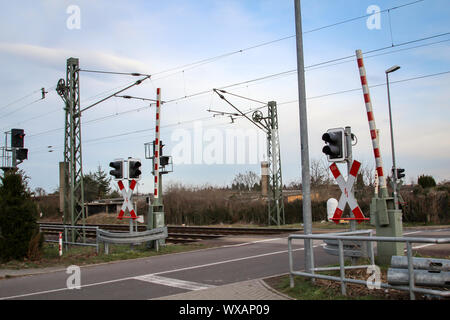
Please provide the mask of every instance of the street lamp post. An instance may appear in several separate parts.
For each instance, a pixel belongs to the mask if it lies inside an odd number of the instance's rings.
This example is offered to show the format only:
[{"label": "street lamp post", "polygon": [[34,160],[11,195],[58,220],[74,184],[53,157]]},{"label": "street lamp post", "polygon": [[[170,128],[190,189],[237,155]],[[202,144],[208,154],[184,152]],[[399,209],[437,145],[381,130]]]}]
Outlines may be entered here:
[{"label": "street lamp post", "polygon": [[391,144],[392,152],[393,170],[392,168],[393,174],[393,187],[394,201],[395,209],[398,210],[399,208],[398,200],[397,187],[397,172],[395,158],[395,150],[394,145],[393,130],[392,119],[391,104],[390,97],[389,78],[389,74],[396,71],[400,69],[400,66],[395,65],[385,71],[386,75],[387,91],[388,98],[389,114],[390,122]]}]

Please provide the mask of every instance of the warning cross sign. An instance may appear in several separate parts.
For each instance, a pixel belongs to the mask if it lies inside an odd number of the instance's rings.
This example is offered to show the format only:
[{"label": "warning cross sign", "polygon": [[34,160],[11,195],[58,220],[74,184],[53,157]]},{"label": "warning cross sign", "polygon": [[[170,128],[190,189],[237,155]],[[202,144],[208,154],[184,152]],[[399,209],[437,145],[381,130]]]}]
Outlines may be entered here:
[{"label": "warning cross sign", "polygon": [[[334,163],[329,167],[333,175],[337,182],[342,193],[340,198],[332,220],[337,224],[338,224],[340,220],[355,220],[359,223],[365,220],[369,220],[369,218],[365,218],[354,196],[352,189],[358,173],[361,167],[361,163],[355,160],[352,164],[347,182],[341,174],[336,164]],[[347,203],[348,203],[353,214],[355,218],[341,218],[344,210]]]},{"label": "warning cross sign", "polygon": [[[137,217],[132,204],[131,199],[132,193],[136,185],[136,181],[135,180],[131,180],[130,187],[131,188],[127,191],[124,186],[122,180],[118,181],[118,185],[124,199],[124,201],[118,216],[117,218],[122,221],[122,218],[130,218],[134,220],[138,218]],[[131,216],[129,217],[124,217],[124,214],[126,209],[128,209]]]}]

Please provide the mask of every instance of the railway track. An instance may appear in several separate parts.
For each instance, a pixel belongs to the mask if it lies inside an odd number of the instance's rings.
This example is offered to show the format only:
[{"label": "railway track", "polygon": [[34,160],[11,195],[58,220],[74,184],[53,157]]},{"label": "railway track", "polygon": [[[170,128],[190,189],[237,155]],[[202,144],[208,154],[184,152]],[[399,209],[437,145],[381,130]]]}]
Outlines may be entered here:
[{"label": "railway track", "polygon": [[[221,236],[217,235],[185,233],[169,233],[166,242],[173,243],[186,243],[195,242],[203,240],[215,239]],[[47,226],[41,228],[41,229],[48,239],[56,240],[61,229],[62,224],[54,223],[39,223]],[[129,232],[129,226],[125,225],[85,225],[88,226],[97,226],[101,229],[109,231],[122,232]],[[87,240],[88,239],[96,239],[96,234],[95,230],[85,230]],[[146,231],[146,226],[138,226],[138,231]]]},{"label": "railway track", "polygon": [[170,226],[169,224],[168,229],[169,233],[176,233],[191,232],[199,234],[215,234],[224,236],[227,235],[270,235],[286,233],[292,233],[297,232],[303,229],[285,228],[255,228],[233,227],[213,227],[191,226]]},{"label": "railway track", "polygon": [[[168,235],[167,242],[176,243],[183,243],[214,239],[231,235],[270,235],[286,233],[292,233],[300,231],[302,229],[282,228],[244,228],[222,227],[181,226],[168,225]],[[86,226],[98,227],[101,229],[109,231],[125,232],[129,232],[129,225],[107,224],[91,224]],[[46,227],[42,227],[43,232],[48,235],[51,236],[57,235],[62,225],[61,223],[38,223],[41,225],[47,225]],[[86,237],[95,239],[96,235],[94,230],[86,230]],[[138,227],[138,231],[145,231],[147,227],[142,225]]]}]

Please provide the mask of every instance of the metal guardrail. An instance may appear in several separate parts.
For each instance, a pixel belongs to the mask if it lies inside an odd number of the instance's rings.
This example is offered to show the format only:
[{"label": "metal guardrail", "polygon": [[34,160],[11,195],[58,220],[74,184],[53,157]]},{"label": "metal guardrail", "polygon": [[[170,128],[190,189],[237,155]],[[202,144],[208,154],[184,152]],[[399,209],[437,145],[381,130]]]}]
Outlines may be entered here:
[{"label": "metal guardrail", "polygon": [[[406,237],[387,237],[343,235],[329,234],[321,234],[297,235],[288,236],[289,273],[290,271],[290,287],[294,288],[294,275],[327,280],[341,281],[341,293],[346,296],[346,283],[353,283],[367,286],[367,281],[355,279],[350,279],[345,277],[345,270],[357,267],[367,267],[365,266],[344,267],[344,242],[349,240],[353,241],[384,242],[402,242],[406,243],[407,251],[408,279],[408,286],[394,285],[390,285],[382,282],[379,284],[381,288],[409,291],[411,300],[415,300],[415,292],[445,297],[450,297],[450,291],[443,291],[416,287],[414,273],[414,269],[412,253],[412,243],[424,243],[441,244],[450,243],[450,238],[428,238]],[[293,271],[292,239],[310,239],[311,243],[315,240],[338,240],[338,245],[339,267],[340,273],[340,277],[319,274],[315,274],[314,271],[336,270],[336,268],[314,268],[313,264],[311,272]],[[312,251],[311,255],[314,255],[314,251]]]},{"label": "metal guardrail", "polygon": [[[162,227],[140,232],[125,233],[123,232],[112,232],[100,229],[97,230],[97,242],[103,242],[104,246],[105,253],[109,255],[109,244],[131,244],[144,243],[156,240],[165,239],[168,237],[167,227]],[[159,241],[155,241],[156,249],[158,252],[159,248]]]},{"label": "metal guardrail", "polygon": [[[63,244],[65,245],[66,251],[68,245],[88,246],[92,246],[96,247],[97,254],[98,252],[98,241],[97,239],[95,243],[81,242],[74,242],[68,241],[69,236],[68,235],[68,229],[75,230],[93,230],[97,233],[99,229],[97,226],[78,226],[66,225],[60,224],[62,225],[46,224],[39,224],[39,229],[41,233],[43,229],[62,230],[63,234]],[[49,242],[53,242],[57,243],[60,241],[56,240],[47,239],[44,241]]]},{"label": "metal guardrail", "polygon": [[[370,258],[373,265],[374,263],[374,254],[373,243],[370,241],[366,241],[362,242],[358,241],[343,241],[344,251],[344,256],[347,257]],[[339,245],[337,240],[324,240],[325,244],[326,244],[323,248],[328,254],[338,256],[339,254]],[[328,235],[346,236],[357,235],[367,235],[371,237],[373,236],[373,230],[369,229],[367,230],[363,230],[347,232],[333,233],[329,233]]]},{"label": "metal guardrail", "polygon": [[[414,269],[414,277],[416,285],[446,287],[450,286],[450,260],[446,259],[422,258],[413,258],[412,262]],[[402,256],[392,256],[391,265],[388,270],[387,277],[388,283],[398,285],[408,284],[408,267],[407,258]]]},{"label": "metal guardrail", "polygon": [[[189,226],[167,225],[169,236],[176,233],[195,234],[203,234],[226,235],[242,235],[259,234],[264,235],[286,233],[293,233],[302,231],[302,228],[262,228],[258,227],[256,228],[234,227],[219,227],[197,226]],[[98,226],[100,229],[112,231],[129,231],[129,224],[96,224],[94,225],[85,225],[88,226]],[[60,223],[42,223],[43,225],[47,225],[51,227],[61,225]],[[144,225],[138,225],[138,231],[145,231],[147,227]]]}]

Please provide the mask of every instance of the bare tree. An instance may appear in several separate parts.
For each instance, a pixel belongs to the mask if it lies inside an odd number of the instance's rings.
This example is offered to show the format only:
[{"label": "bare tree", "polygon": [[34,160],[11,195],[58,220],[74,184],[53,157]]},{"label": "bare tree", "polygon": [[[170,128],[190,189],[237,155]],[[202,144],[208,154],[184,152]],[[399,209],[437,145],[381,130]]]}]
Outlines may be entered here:
[{"label": "bare tree", "polygon": [[236,175],[232,182],[232,184],[235,188],[240,189],[246,189],[250,191],[256,186],[254,185],[259,185],[260,181],[260,177],[254,172],[253,171],[249,171],[245,173],[244,174],[240,173]]},{"label": "bare tree", "polygon": [[311,162],[310,167],[311,183],[311,187],[316,187],[326,185],[330,185],[332,181],[329,173],[327,164],[322,160],[314,159],[312,159]]},{"label": "bare tree", "polygon": [[362,175],[364,182],[366,186],[374,186],[375,184],[375,172],[376,172],[373,166],[366,165],[362,167],[361,166],[360,174]]},{"label": "bare tree", "polygon": [[47,193],[46,192],[43,188],[39,187],[36,187],[34,191],[35,195],[38,197],[46,196]]}]

